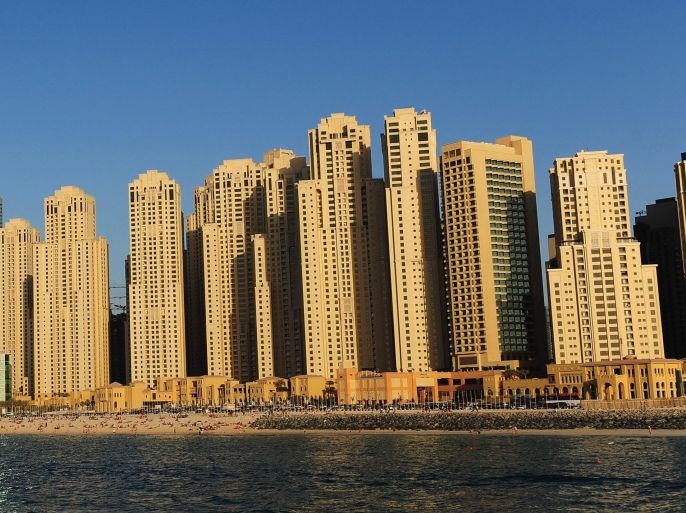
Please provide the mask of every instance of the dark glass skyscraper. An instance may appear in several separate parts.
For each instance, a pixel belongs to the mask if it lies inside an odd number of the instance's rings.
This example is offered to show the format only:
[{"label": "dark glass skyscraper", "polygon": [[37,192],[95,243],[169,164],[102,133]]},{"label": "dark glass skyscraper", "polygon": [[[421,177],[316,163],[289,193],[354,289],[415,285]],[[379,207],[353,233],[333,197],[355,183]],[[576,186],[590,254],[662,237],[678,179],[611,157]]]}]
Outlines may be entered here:
[{"label": "dark glass skyscraper", "polygon": [[646,212],[636,216],[634,230],[635,236],[641,244],[641,258],[643,264],[657,264],[657,274],[665,354],[669,358],[686,358],[686,280],[683,269],[677,205],[675,198],[663,198],[646,207]]}]

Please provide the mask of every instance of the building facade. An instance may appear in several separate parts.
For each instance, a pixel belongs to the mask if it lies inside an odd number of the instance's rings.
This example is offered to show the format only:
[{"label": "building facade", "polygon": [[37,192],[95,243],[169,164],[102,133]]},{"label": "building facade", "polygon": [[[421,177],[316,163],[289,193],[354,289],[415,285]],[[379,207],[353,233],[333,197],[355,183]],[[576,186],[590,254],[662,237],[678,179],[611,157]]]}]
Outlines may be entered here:
[{"label": "building facade", "polygon": [[682,259],[684,268],[684,272],[686,275],[686,151],[681,154],[681,160],[675,163],[674,167],[676,187],[678,212],[678,221],[680,230],[681,248]]},{"label": "building facade", "polygon": [[443,272],[437,181],[436,131],[432,128],[430,112],[417,113],[414,109],[395,109],[393,115],[384,118],[385,128],[382,138],[386,188],[386,200],[395,361],[395,369],[399,372],[441,370],[449,367],[446,323],[445,316]]},{"label": "building facade", "polygon": [[11,356],[13,361],[12,394],[16,397],[31,396],[33,392],[33,256],[34,245],[39,242],[39,234],[37,229],[32,227],[29,222],[21,219],[11,219],[4,228],[0,228],[0,351]]},{"label": "building facade", "polygon": [[556,363],[578,363],[617,360],[630,356],[644,359],[664,357],[656,265],[641,264],[640,244],[631,236],[626,172],[623,154],[609,154],[605,151],[582,151],[571,157],[557,158],[549,172],[551,182],[555,235],[549,242],[550,260],[548,264],[548,292],[551,322],[551,332]]},{"label": "building facade", "polygon": [[444,237],[453,359],[455,370],[502,368],[504,363],[517,361],[520,366],[538,366],[547,359],[546,340],[541,273],[532,142],[524,137],[508,136],[491,143],[460,141],[442,146],[442,186],[445,230]]},{"label": "building facade", "polygon": [[203,352],[209,375],[224,375],[245,381],[278,375],[289,376],[301,374],[303,366],[303,348],[299,245],[295,185],[308,174],[304,157],[297,157],[291,150],[275,149],[266,153],[261,164],[249,159],[227,160],[207,177],[204,186],[195,189],[195,211],[187,220],[189,277],[192,318],[193,343],[202,348],[191,352]]},{"label": "building facade", "polygon": [[129,212],[130,246],[127,297],[129,312],[129,376],[132,381],[141,381],[152,387],[155,379],[161,376],[172,378],[186,375],[182,219],[180,186],[165,173],[150,169],[129,184]]},{"label": "building facade", "polygon": [[684,275],[678,216],[678,206],[675,198],[658,199],[653,205],[647,205],[645,214],[635,216],[634,234],[640,245],[642,262],[648,264],[656,264],[665,357],[670,358],[686,358],[686,276]]},{"label": "building facade", "polygon": [[304,317],[305,361],[306,373],[320,375],[333,380],[340,362],[345,362],[361,368],[386,370],[394,366],[387,235],[384,182],[371,177],[370,126],[357,124],[356,117],[333,113],[308,132],[312,179],[299,182],[297,187],[302,267],[302,286]]},{"label": "building facade", "polygon": [[45,242],[34,245],[33,260],[34,306],[34,398],[47,398],[106,385],[109,381],[109,269],[107,240],[96,235],[96,214],[94,198],[77,187],[65,186],[45,200]]},{"label": "building facade", "polygon": [[1,352],[0,353],[0,401],[10,401],[14,396],[13,391],[15,387],[13,385],[13,367],[11,355]]}]

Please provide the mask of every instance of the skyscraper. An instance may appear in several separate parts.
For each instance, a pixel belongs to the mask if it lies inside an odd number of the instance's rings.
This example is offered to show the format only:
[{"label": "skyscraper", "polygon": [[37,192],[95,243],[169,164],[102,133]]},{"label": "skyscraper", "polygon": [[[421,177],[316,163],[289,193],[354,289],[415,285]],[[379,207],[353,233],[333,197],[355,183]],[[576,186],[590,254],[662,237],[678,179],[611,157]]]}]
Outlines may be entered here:
[{"label": "skyscraper", "polygon": [[32,227],[29,222],[21,219],[11,219],[4,228],[0,228],[0,352],[8,354],[12,357],[12,396],[30,396],[33,392],[33,247],[39,242],[39,231]]},{"label": "skyscraper", "polygon": [[634,234],[640,245],[642,263],[656,264],[663,337],[664,341],[664,351],[667,358],[686,358],[686,278],[684,274],[681,249],[677,201],[673,198],[658,199],[653,205],[647,205],[645,213],[635,217]]},{"label": "skyscraper", "polygon": [[303,368],[303,351],[299,246],[295,184],[308,173],[305,158],[296,156],[291,150],[277,149],[266,152],[262,163],[256,163],[251,159],[227,160],[207,177],[204,186],[195,189],[195,212],[187,219],[190,307],[193,317],[189,332],[194,334],[192,354],[204,353],[208,374],[225,375],[244,381],[273,376],[287,377],[301,373]]},{"label": "skyscraper", "polygon": [[65,186],[45,199],[45,242],[34,245],[34,394],[38,399],[80,390],[92,389],[109,384],[109,301],[108,246],[105,238],[96,236],[96,220],[95,199],[77,187]]},{"label": "skyscraper", "polygon": [[680,154],[682,159],[674,164],[675,177],[677,197],[678,215],[678,220],[680,232],[681,246],[682,261],[684,268],[684,272],[686,275],[686,151]]},{"label": "skyscraper", "polygon": [[311,179],[299,182],[297,187],[300,222],[305,342],[305,362],[307,373],[333,378],[341,364],[370,369],[390,370],[394,367],[387,236],[385,216],[385,197],[383,181],[372,179],[369,125],[359,125],[354,117],[341,114],[333,114],[309,132]]},{"label": "skyscraper", "polygon": [[3,200],[1,196],[0,198],[0,228],[4,227],[3,226]]},{"label": "skyscraper", "polygon": [[442,146],[442,181],[449,308],[454,366],[458,370],[493,368],[505,365],[535,366],[546,360],[546,342],[536,204],[536,194],[532,142],[524,137],[508,136],[499,139],[494,143],[460,141]]},{"label": "skyscraper", "polygon": [[157,377],[182,377],[186,375],[182,219],[180,186],[165,173],[150,169],[129,184],[129,216],[130,240],[128,299],[129,313],[129,340],[130,376],[132,381],[142,381],[152,386]]},{"label": "skyscraper", "polygon": [[447,334],[445,315],[443,273],[438,205],[436,135],[431,123],[431,115],[427,112],[418,113],[412,108],[394,110],[393,116],[385,116],[385,132],[381,135],[385,169],[386,197],[392,301],[395,365],[396,371],[424,371],[448,368]]},{"label": "skyscraper", "polygon": [[575,156],[556,159],[550,173],[555,232],[555,238],[550,245],[550,260],[548,266],[548,289],[552,337],[556,363],[575,363],[618,359],[628,356],[643,358],[664,357],[656,265],[641,265],[640,245],[631,235],[626,173],[623,154],[609,154],[605,151],[580,151]]}]

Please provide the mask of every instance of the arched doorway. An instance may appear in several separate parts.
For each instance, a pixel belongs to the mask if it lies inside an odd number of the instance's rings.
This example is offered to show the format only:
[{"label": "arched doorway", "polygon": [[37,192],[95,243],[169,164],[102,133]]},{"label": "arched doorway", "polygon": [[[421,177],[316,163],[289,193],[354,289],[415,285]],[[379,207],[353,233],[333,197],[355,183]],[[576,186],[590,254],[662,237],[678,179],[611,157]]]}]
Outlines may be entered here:
[{"label": "arched doorway", "polygon": [[614,388],[610,383],[605,383],[604,387],[603,388],[603,398],[606,400],[614,400],[615,397]]}]

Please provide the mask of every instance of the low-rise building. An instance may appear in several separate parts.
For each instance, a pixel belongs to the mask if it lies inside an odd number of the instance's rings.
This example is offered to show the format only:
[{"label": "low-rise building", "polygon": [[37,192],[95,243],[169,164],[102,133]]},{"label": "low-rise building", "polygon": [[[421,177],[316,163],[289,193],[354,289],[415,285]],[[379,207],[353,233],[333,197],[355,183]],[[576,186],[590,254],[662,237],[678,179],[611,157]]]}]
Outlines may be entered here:
[{"label": "low-rise building", "polygon": [[683,364],[682,360],[664,359],[636,359],[626,359],[576,364],[548,364],[547,369],[547,378],[539,378],[523,379],[514,375],[504,380],[502,386],[502,392],[505,397],[528,396],[534,398],[560,396],[590,400],[663,399],[680,397],[683,393]]},{"label": "low-rise building", "polygon": [[329,396],[329,392],[334,382],[328,380],[324,376],[316,375],[300,375],[289,378],[290,390],[290,399],[295,402],[304,401],[325,400]]},{"label": "low-rise building", "polygon": [[680,360],[660,358],[662,359],[627,359],[583,364],[585,381],[587,390],[584,395],[585,399],[617,400],[628,399],[660,399],[680,397],[683,393],[683,362]]},{"label": "low-rise building", "polygon": [[185,407],[222,407],[233,404],[244,402],[244,394],[235,387],[240,384],[237,380],[223,376],[210,376],[206,375],[197,377],[171,378],[162,380],[158,383],[157,388],[171,394],[173,405]]},{"label": "low-rise building", "polygon": [[412,372],[393,372],[379,373],[368,371],[359,371],[355,368],[343,367],[339,369],[337,384],[339,404],[391,404],[469,401],[500,394],[500,387],[502,380],[502,371]]},{"label": "low-rise building", "polygon": [[275,404],[285,402],[289,399],[289,395],[288,380],[280,377],[266,377],[245,384],[246,398],[247,403],[256,405],[271,404]]},{"label": "low-rise building", "polygon": [[[511,378],[503,380],[502,391],[503,396],[508,398],[525,396],[532,398],[551,397],[559,394],[559,390],[554,383],[551,383],[548,378]],[[580,386],[577,392],[577,396],[580,392]]]},{"label": "low-rise building", "polygon": [[167,402],[170,398],[166,396],[167,401],[162,401],[162,397],[158,397],[158,392],[150,388],[147,384],[141,381],[137,381],[129,385],[125,385],[115,382],[104,387],[100,387],[95,390],[94,397],[96,411],[102,413],[121,413],[139,410],[144,407]]}]

